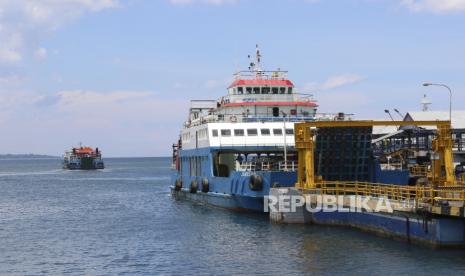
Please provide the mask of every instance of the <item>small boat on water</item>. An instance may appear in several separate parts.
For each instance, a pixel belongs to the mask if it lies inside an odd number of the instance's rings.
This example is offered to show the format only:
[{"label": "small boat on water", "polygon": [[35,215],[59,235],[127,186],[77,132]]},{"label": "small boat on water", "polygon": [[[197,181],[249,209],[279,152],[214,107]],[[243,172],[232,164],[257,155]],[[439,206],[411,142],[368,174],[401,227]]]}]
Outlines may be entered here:
[{"label": "small boat on water", "polygon": [[90,147],[85,147],[81,146],[77,148],[73,148],[70,150],[65,152],[64,156],[63,165],[63,169],[76,170],[89,170],[104,169],[104,163],[102,159],[101,151],[99,151],[98,147],[94,149]]}]

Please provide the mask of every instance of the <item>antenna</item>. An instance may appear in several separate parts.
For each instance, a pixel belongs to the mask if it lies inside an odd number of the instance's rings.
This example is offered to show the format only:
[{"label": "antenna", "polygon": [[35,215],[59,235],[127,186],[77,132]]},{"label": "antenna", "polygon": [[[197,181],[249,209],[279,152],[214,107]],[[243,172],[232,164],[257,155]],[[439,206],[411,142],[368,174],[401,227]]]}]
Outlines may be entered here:
[{"label": "antenna", "polygon": [[429,107],[432,103],[429,99],[428,99],[426,94],[425,93],[420,103],[422,104],[422,111],[428,111]]},{"label": "antenna", "polygon": [[249,71],[252,71],[253,70],[255,65],[254,62],[251,61],[251,57],[249,53],[248,57],[249,63],[249,68],[248,66]]},{"label": "antenna", "polygon": [[261,56],[258,44],[256,44],[256,61],[255,63],[256,67],[254,68],[256,72],[262,71],[260,66],[261,60]]}]

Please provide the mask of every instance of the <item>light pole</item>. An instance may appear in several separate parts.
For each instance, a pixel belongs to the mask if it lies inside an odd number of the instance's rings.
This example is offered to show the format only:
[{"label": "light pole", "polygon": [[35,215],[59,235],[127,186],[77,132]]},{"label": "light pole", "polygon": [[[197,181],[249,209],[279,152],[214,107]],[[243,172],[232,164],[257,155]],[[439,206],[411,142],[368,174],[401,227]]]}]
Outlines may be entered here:
[{"label": "light pole", "polygon": [[404,116],[398,109],[394,108],[394,110],[402,119],[406,118]]},{"label": "light pole", "polygon": [[447,88],[449,92],[450,97],[449,110],[449,120],[452,125],[452,91],[450,87],[444,84],[428,83],[423,83],[423,86],[427,87],[428,86],[439,86]]},{"label": "light pole", "polygon": [[281,111],[281,112],[283,115],[283,125],[284,131],[283,129],[284,139],[284,166],[285,164],[284,170],[287,171],[287,149],[286,132],[286,118],[287,114],[285,112]]},{"label": "light pole", "polygon": [[392,121],[395,121],[392,116],[389,110],[387,109],[385,109],[384,112],[388,114]]}]

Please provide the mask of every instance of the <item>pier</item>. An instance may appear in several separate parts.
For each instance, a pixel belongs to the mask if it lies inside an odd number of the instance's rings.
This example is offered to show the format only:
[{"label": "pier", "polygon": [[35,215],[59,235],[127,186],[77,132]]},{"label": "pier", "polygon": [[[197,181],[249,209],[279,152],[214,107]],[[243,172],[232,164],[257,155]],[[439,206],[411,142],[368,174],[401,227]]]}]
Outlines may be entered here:
[{"label": "pier", "polygon": [[[462,177],[457,179],[454,173],[452,151],[452,133],[449,121],[315,121],[295,124],[296,148],[298,152],[298,176],[295,188],[271,188],[270,197],[275,205],[270,210],[270,219],[277,223],[308,223],[347,226],[387,236],[436,247],[465,247],[465,184]],[[355,145],[364,145],[367,136],[352,129],[370,127],[379,125],[400,126],[436,126],[437,130],[431,142],[435,157],[431,159],[430,166],[413,165],[402,171],[419,178],[415,185],[405,185],[364,181],[358,179],[378,180],[384,177],[355,172],[365,172],[366,162],[363,158],[366,154],[354,147],[346,160],[356,160],[343,168],[324,170],[320,168],[323,163],[322,156],[335,160],[344,159],[344,155],[321,153],[316,157],[315,151],[322,148],[315,140],[315,135],[322,128],[338,128],[338,135],[352,135],[344,137]],[[375,210],[379,202],[387,202],[389,206],[381,210]],[[335,173],[346,179],[329,180]],[[283,203],[296,205],[290,212]],[[318,138],[324,142],[332,139]],[[362,201],[364,209],[359,206]],[[323,205],[317,208],[322,201]]]}]

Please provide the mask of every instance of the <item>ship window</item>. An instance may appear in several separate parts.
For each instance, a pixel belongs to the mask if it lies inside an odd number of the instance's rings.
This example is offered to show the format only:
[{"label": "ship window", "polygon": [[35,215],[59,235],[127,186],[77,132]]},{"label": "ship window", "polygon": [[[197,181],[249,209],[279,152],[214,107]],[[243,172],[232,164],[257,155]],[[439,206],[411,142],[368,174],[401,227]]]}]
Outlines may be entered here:
[{"label": "ship window", "polygon": [[294,133],[294,129],[286,129],[286,135],[293,135]]},{"label": "ship window", "polygon": [[288,90],[288,94],[292,94],[292,87],[289,87]]},{"label": "ship window", "polygon": [[258,133],[257,129],[247,129],[247,135],[250,136],[257,136],[258,134]]},{"label": "ship window", "polygon": [[221,132],[221,136],[231,136],[231,130],[229,129],[222,129]]},{"label": "ship window", "polygon": [[270,129],[261,129],[261,135],[268,136],[266,135],[270,135]]},{"label": "ship window", "polygon": [[278,94],[278,87],[272,87],[272,94]]},{"label": "ship window", "polygon": [[280,89],[280,93],[279,91],[280,94],[285,94],[286,89],[287,88],[283,87],[278,88]]},{"label": "ship window", "polygon": [[246,87],[246,94],[251,94],[252,92],[252,88],[250,87]]},{"label": "ship window", "polygon": [[276,135],[282,135],[283,133],[282,134],[282,129],[273,129],[273,134]]},{"label": "ship window", "polygon": [[273,107],[272,110],[273,117],[279,117],[279,107]]},{"label": "ship window", "polygon": [[242,129],[234,129],[234,135],[237,136],[244,136],[244,130]]},{"label": "ship window", "polygon": [[254,87],[253,90],[254,94],[260,94],[260,87]]},{"label": "ship window", "polygon": [[243,87],[239,87],[237,88],[238,90],[238,94],[243,94]]},{"label": "ship window", "polygon": [[212,136],[214,137],[218,137],[218,130],[214,129],[216,130],[212,130]]},{"label": "ship window", "polygon": [[262,94],[269,94],[270,92],[270,88],[268,87],[262,87]]}]

